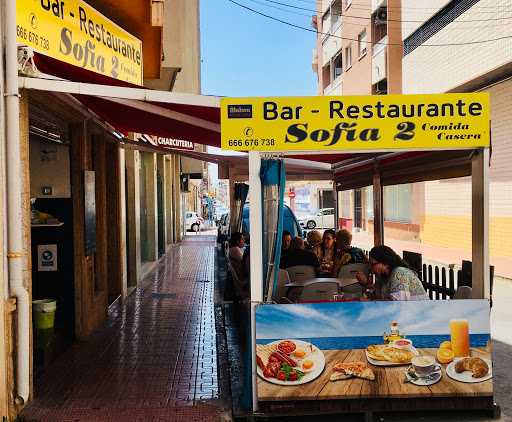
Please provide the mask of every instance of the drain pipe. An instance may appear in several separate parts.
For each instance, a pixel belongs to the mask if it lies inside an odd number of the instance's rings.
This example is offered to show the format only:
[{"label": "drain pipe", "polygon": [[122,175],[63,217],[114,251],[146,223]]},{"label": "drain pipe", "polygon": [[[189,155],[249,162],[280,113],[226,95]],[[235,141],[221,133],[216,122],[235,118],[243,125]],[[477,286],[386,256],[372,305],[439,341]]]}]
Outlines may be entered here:
[{"label": "drain pipe", "polygon": [[17,299],[17,326],[16,335],[17,339],[16,386],[15,402],[20,405],[26,403],[30,394],[29,373],[29,344],[30,310],[29,294],[23,285],[22,235],[21,202],[21,167],[19,137],[20,132],[19,115],[18,70],[17,56],[16,13],[16,0],[1,1],[4,7],[5,71],[5,98],[6,148],[7,208],[7,250],[10,293]]}]

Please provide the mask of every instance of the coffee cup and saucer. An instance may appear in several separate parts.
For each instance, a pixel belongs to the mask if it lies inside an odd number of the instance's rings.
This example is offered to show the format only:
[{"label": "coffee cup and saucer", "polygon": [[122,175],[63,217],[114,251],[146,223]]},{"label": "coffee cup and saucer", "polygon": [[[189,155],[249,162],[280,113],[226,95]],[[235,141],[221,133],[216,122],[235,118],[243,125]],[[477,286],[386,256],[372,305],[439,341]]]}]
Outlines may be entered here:
[{"label": "coffee cup and saucer", "polygon": [[404,380],[416,385],[423,386],[431,385],[439,381],[442,376],[442,369],[440,365],[436,363],[435,358],[429,355],[419,355],[412,358],[411,365],[407,370],[406,374],[407,378]]}]

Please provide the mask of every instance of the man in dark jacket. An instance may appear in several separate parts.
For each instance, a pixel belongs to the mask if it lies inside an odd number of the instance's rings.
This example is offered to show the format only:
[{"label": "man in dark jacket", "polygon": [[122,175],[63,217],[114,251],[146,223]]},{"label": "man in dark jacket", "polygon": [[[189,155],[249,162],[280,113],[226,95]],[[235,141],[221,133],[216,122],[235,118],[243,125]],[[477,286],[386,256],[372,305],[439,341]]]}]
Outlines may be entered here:
[{"label": "man in dark jacket", "polygon": [[284,269],[292,266],[303,265],[310,266],[314,267],[317,274],[320,274],[320,264],[317,256],[313,253],[304,249],[304,242],[302,238],[298,237],[295,237],[291,239],[289,251],[281,257],[279,268]]}]

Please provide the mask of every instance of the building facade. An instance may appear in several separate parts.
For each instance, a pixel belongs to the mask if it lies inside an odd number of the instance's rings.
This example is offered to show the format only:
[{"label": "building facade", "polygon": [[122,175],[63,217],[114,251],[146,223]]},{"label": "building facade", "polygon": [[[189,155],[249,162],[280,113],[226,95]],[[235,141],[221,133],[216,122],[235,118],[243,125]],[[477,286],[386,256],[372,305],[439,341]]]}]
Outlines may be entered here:
[{"label": "building facade", "polygon": [[[1,278],[4,294],[0,354],[2,358],[0,390],[0,412],[11,421],[33,397],[33,377],[60,354],[75,340],[85,340],[106,319],[109,307],[125,298],[157,263],[160,256],[182,238],[181,215],[186,203],[181,183],[182,165],[179,151],[148,146],[138,141],[140,134],[124,133],[110,123],[108,114],[100,113],[87,98],[51,90],[19,89],[19,132],[21,188],[21,261],[22,287],[28,293],[29,313],[26,326],[28,354],[25,362],[18,339],[25,336],[20,324],[20,299],[13,296],[10,279]],[[106,2],[91,0],[87,4],[112,23],[140,40],[144,57],[144,87],[170,91],[180,88],[182,92],[199,93],[199,1],[172,0],[165,3],[136,0],[127,11],[124,2]],[[38,70],[31,63],[30,74],[21,72],[19,76],[45,76],[102,84],[107,88],[124,83],[80,69],[50,58],[35,55]],[[30,302],[40,299],[51,299],[56,302],[55,323],[50,328],[34,325]],[[7,183],[5,169],[2,170],[3,184]],[[2,112],[7,113],[6,103],[1,103]],[[2,4],[2,18],[7,8]],[[20,379],[28,385],[20,387]],[[5,229],[2,217],[0,229]]]},{"label": "building facade", "polygon": [[[317,61],[312,67],[318,72],[318,95],[416,94],[470,92],[489,92],[491,103],[491,118],[492,150],[490,168],[490,255],[512,257],[510,245],[505,242],[511,231],[512,187],[510,183],[510,106],[506,98],[511,98],[512,50],[510,46],[511,26],[504,24],[511,15],[510,5],[502,1],[435,1],[428,4],[414,0],[390,1],[317,1],[319,14],[312,19],[318,30]],[[471,251],[471,178],[461,178],[384,187],[384,228],[387,237]],[[369,187],[338,193],[340,227],[373,233],[373,190]]]}]

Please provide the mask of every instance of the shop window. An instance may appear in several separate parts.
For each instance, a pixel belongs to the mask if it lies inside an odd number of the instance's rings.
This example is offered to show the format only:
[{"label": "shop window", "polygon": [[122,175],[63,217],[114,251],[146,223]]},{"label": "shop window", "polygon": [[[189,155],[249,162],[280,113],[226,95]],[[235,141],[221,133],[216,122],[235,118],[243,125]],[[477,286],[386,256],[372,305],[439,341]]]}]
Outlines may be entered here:
[{"label": "shop window", "polygon": [[405,223],[411,223],[411,184],[400,184],[402,185],[386,186],[384,189],[384,215],[385,221],[391,221]]},{"label": "shop window", "polygon": [[347,219],[351,219],[351,191],[347,190],[341,192],[341,218]]},{"label": "shop window", "polygon": [[363,32],[358,35],[359,57],[360,56],[361,57],[366,54],[367,49],[366,38],[366,30],[363,31]]},{"label": "shop window", "polygon": [[364,191],[365,191],[365,218],[368,220],[373,220],[374,218],[373,196],[373,186],[367,186]]}]

